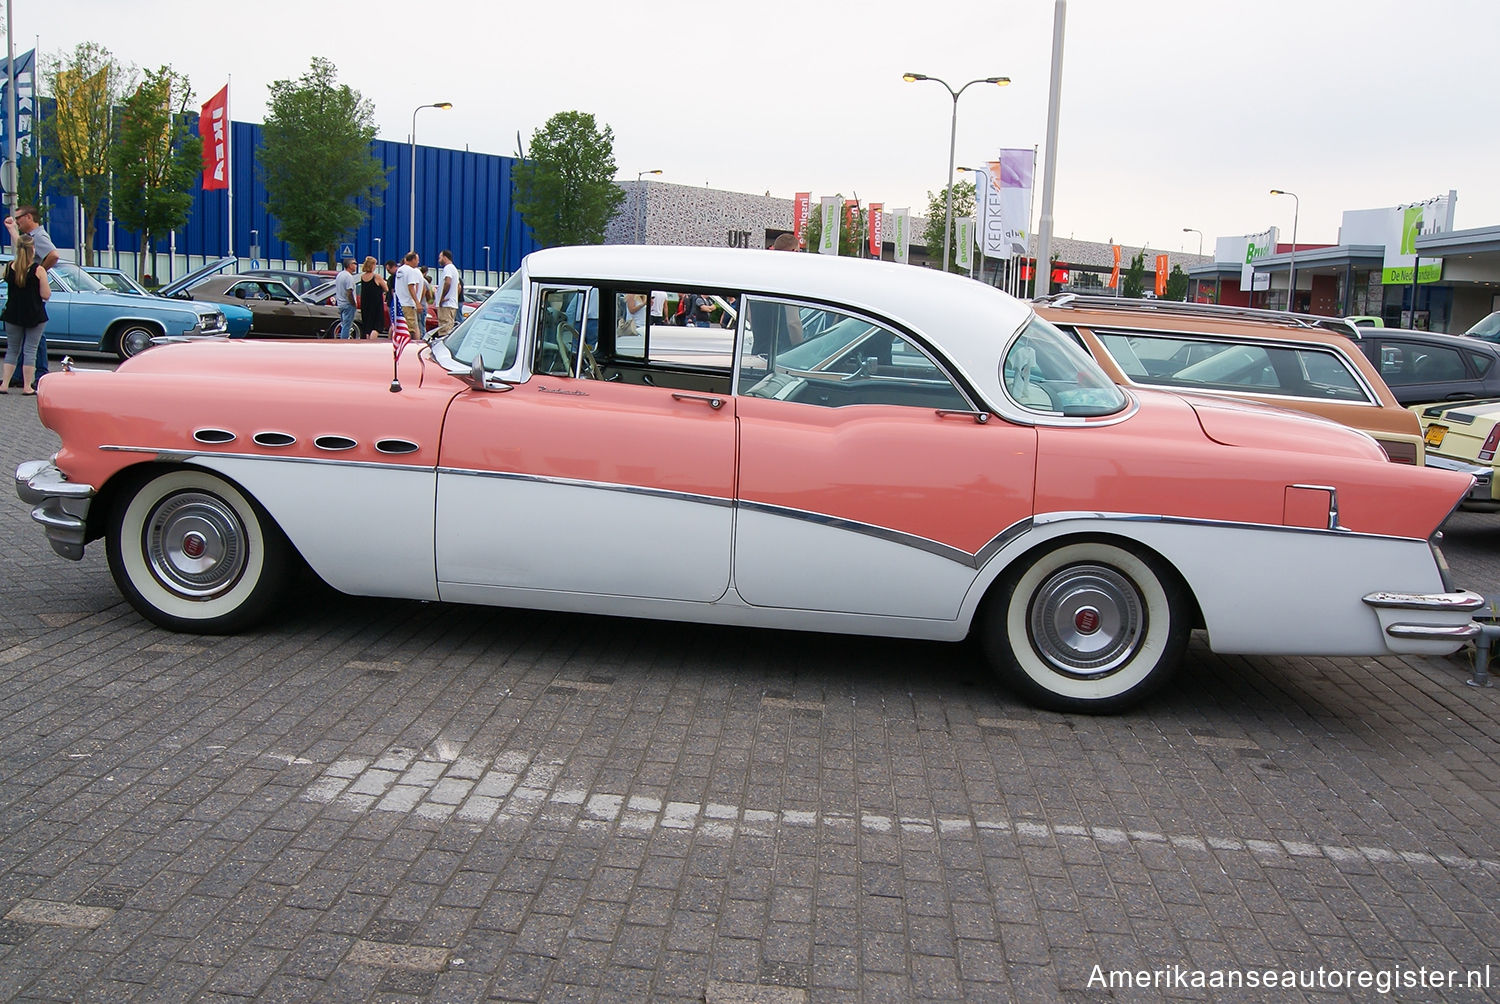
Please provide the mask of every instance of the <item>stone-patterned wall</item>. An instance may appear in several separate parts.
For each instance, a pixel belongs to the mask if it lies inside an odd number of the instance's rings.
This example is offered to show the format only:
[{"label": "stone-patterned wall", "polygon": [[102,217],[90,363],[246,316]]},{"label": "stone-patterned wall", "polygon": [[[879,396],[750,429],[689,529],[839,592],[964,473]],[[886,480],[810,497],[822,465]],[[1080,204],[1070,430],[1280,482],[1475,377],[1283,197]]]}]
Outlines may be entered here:
[{"label": "stone-patterned wall", "polygon": [[[638,225],[641,243],[662,245],[727,246],[766,247],[766,235],[792,229],[793,200],[645,180],[621,182],[627,199],[606,230],[605,244],[636,244]],[[1053,237],[1052,254],[1065,263],[1109,268],[1113,262],[1110,244]],[[1209,257],[1168,251],[1169,267],[1180,264],[1185,268],[1209,261]],[[914,236],[924,233],[927,218],[913,216],[909,227]],[[1122,246],[1122,270],[1142,247]],[[1148,273],[1155,269],[1155,256],[1164,249],[1145,248]],[[913,261],[923,261],[925,249],[914,244]],[[883,215],[884,233],[892,233],[892,215]],[[1032,235],[1031,251],[1036,254],[1038,240]]]}]

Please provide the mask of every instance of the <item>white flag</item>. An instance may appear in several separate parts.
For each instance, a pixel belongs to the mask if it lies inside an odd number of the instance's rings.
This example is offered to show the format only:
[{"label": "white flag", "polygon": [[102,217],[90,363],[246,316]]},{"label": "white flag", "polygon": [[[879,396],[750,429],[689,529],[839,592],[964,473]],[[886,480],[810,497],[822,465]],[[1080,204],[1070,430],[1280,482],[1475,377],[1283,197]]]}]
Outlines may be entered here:
[{"label": "white flag", "polygon": [[909,208],[891,209],[892,223],[892,238],[894,250],[894,261],[901,263],[909,263],[909,218],[910,212]]},{"label": "white flag", "polygon": [[819,247],[819,253],[837,255],[839,246],[839,230],[841,201],[838,197],[824,196],[820,198],[821,228]]}]

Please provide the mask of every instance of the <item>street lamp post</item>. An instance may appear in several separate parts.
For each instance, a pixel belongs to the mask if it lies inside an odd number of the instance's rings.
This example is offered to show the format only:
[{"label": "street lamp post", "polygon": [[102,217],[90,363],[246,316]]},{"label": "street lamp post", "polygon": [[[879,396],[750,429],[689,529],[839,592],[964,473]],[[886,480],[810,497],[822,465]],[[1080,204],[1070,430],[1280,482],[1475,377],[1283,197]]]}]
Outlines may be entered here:
[{"label": "street lamp post", "polygon": [[1202,231],[1194,228],[1184,227],[1181,232],[1192,232],[1198,234],[1198,255],[1201,259],[1203,252],[1203,235]]},{"label": "street lamp post", "polygon": [[944,80],[923,74],[909,72],[902,75],[906,82],[925,81],[929,80],[942,84],[952,97],[953,107],[950,134],[950,154],[947,177],[945,185],[947,194],[946,205],[946,224],[944,236],[943,270],[947,272],[950,259],[952,220],[952,180],[954,173],[956,146],[956,130],[958,99],[969,86],[978,83],[994,84],[998,86],[1004,86],[1010,83],[1010,77],[994,77],[975,79],[966,83],[956,91]]},{"label": "street lamp post", "polygon": [[1295,270],[1297,246],[1297,229],[1300,212],[1300,200],[1295,193],[1276,189],[1271,189],[1270,194],[1291,196],[1294,200],[1294,222],[1289,269],[1288,311],[1295,311],[1295,297],[1296,287]]},{"label": "street lamp post", "polygon": [[664,172],[660,169],[655,169],[638,172],[637,179],[637,188],[638,202],[636,214],[636,227],[635,242],[638,246],[641,242],[645,200],[645,191],[642,187],[642,179],[644,175],[659,175]]},{"label": "street lamp post", "polygon": [[376,246],[376,253],[377,265],[383,262],[383,245],[382,238],[376,237],[373,239]]},{"label": "street lamp post", "polygon": [[411,171],[410,186],[410,232],[411,244],[408,250],[415,250],[416,241],[415,220],[416,212],[415,208],[416,188],[416,153],[415,132],[417,113],[426,108],[434,108],[449,110],[453,107],[451,103],[446,101],[421,105],[414,109],[412,117],[412,127],[410,137]]},{"label": "street lamp post", "polygon": [[491,285],[490,280],[490,257],[491,247],[487,245],[482,247],[485,257],[485,286]]}]

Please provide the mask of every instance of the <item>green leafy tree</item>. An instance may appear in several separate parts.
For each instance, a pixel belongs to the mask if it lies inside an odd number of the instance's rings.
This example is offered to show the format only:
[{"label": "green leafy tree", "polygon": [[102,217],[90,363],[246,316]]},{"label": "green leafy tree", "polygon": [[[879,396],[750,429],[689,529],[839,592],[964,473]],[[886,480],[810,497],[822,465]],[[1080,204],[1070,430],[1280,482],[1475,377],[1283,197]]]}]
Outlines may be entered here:
[{"label": "green leafy tree", "polygon": [[[90,41],[78,44],[70,55],[55,61],[47,78],[56,104],[53,115],[47,119],[40,137],[57,161],[57,181],[65,193],[77,197],[87,219],[92,220],[110,191],[110,166],[113,131],[112,112],[130,85],[135,72],[117,61],[106,48]],[[86,264],[92,264],[94,239],[81,240]]]},{"label": "green leafy tree", "polygon": [[[928,192],[927,224],[923,233],[928,252],[929,264],[941,267],[947,206],[947,188],[937,193]],[[951,186],[953,193],[953,214],[954,226],[951,236],[949,272],[966,273],[968,269],[957,266],[958,253],[957,220],[975,214],[975,185],[971,182],[960,182]]]},{"label": "green leafy tree", "polygon": [[532,134],[530,153],[514,166],[512,176],[515,186],[515,205],[542,246],[602,244],[606,227],[626,197],[613,179],[616,172],[612,130],[607,124],[600,128],[592,114],[575,111],[557,112]]},{"label": "green leafy tree", "polygon": [[[836,196],[840,218],[838,248],[838,256],[863,257],[867,256],[866,242],[867,228],[867,210],[857,206],[851,222],[844,204],[845,200],[841,193]],[[817,252],[821,242],[822,211],[818,203],[811,206],[804,232],[808,252]]]},{"label": "green leafy tree", "polygon": [[337,82],[334,62],[315,56],[308,70],[298,80],[274,80],[257,163],[267,192],[266,208],[279,222],[278,236],[290,245],[299,261],[310,262],[315,252],[327,252],[329,262],[334,261],[336,240],[357,230],[368,219],[370,207],[379,205],[386,186],[385,171],[371,149],[375,135],[373,105],[355,89]]},{"label": "green leafy tree", "polygon": [[185,224],[192,205],[192,190],[201,165],[202,140],[188,130],[186,113],[193,94],[186,77],[165,66],[146,73],[142,82],[126,99],[118,115],[117,140],[110,155],[115,175],[113,206],[115,216],[124,226],[141,234],[138,272],[145,272],[145,255],[149,247],[152,253],[150,274],[157,274],[153,240]]},{"label": "green leafy tree", "polygon": [[1186,299],[1189,283],[1189,277],[1179,264],[1174,264],[1168,276],[1165,293],[1165,299],[1171,300],[1182,301]]},{"label": "green leafy tree", "polygon": [[1133,256],[1127,269],[1123,272],[1121,282],[1121,295],[1126,298],[1140,298],[1145,288],[1145,250]]}]

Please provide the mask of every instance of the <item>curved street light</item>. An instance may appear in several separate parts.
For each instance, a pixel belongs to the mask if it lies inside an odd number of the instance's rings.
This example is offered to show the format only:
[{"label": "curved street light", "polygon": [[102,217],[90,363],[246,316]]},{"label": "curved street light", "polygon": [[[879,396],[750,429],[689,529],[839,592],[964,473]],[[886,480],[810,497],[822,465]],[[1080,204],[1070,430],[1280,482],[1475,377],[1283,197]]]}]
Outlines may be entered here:
[{"label": "curved street light", "polygon": [[1203,252],[1203,232],[1197,229],[1188,227],[1182,228],[1182,232],[1192,232],[1198,234],[1198,255],[1201,259]]},{"label": "curved street light", "polygon": [[1001,76],[975,79],[966,83],[956,91],[945,80],[927,75],[909,72],[902,75],[905,82],[933,81],[943,85],[951,95],[953,104],[952,119],[950,131],[950,154],[946,183],[946,223],[944,237],[943,270],[947,272],[950,259],[952,222],[952,183],[955,163],[957,108],[959,98],[966,89],[976,83],[993,84],[999,86],[1006,86],[1011,82],[1009,77]]},{"label": "curved street light", "polygon": [[659,175],[663,173],[662,168],[637,172],[637,193],[640,198],[640,204],[637,208],[636,217],[636,227],[635,244],[640,245],[643,218],[644,214],[645,190],[640,186],[644,175]]},{"label": "curved street light", "polygon": [[1295,193],[1277,189],[1271,189],[1270,194],[1291,196],[1294,200],[1294,222],[1289,270],[1289,288],[1287,309],[1291,311],[1295,310],[1295,294],[1296,290],[1295,273],[1297,242],[1297,229],[1300,212],[1300,201]]},{"label": "curved street light", "polygon": [[416,240],[415,220],[416,212],[415,208],[416,186],[416,152],[415,133],[417,113],[426,108],[436,108],[449,111],[452,107],[452,103],[445,101],[421,105],[414,109],[412,116],[412,127],[410,137],[411,170],[410,187],[410,231],[411,243],[408,250],[415,250]]}]

